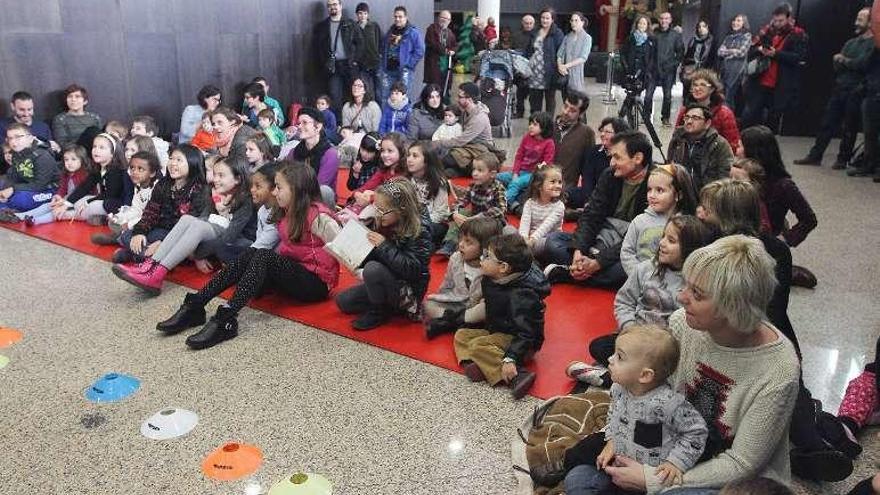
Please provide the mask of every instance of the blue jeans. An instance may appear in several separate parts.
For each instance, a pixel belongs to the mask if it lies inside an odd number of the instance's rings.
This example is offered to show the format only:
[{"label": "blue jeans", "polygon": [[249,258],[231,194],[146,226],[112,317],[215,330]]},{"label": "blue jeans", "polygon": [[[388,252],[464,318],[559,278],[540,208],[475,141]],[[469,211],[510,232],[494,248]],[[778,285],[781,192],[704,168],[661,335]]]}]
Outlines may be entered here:
[{"label": "blue jeans", "polygon": [[49,189],[42,191],[26,191],[22,190],[14,191],[8,201],[4,204],[0,203],[0,207],[10,208],[19,212],[23,212],[31,210],[41,205],[50,201],[55,191],[54,189]]},{"label": "blue jeans", "polygon": [[505,171],[497,174],[496,178],[506,186],[506,197],[508,205],[515,202],[523,191],[528,188],[532,176],[532,172],[521,172],[514,180],[512,171]]},{"label": "blue jeans", "polygon": [[611,480],[609,476],[592,465],[586,464],[581,464],[570,470],[566,476],[564,482],[566,495],[597,495],[606,490],[612,486]]},{"label": "blue jeans", "polygon": [[141,252],[135,252],[130,249],[131,240],[133,236],[133,231],[129,229],[124,230],[119,236],[118,241],[119,245],[124,249],[130,251],[138,261],[142,261],[144,252],[148,246],[154,242],[164,240],[170,230],[155,228],[146,233],[146,241]]},{"label": "blue jeans", "polygon": [[377,94],[377,101],[381,107],[387,100],[390,94],[391,86],[398,81],[403,82],[407,89],[407,94],[410,95],[413,77],[413,70],[405,68],[393,70],[383,69],[379,74],[381,86]]},{"label": "blue jeans", "polygon": [[[554,232],[548,236],[544,247],[543,262],[547,264],[557,264],[567,266],[571,264],[574,250],[571,246],[573,235],[566,232]],[[566,282],[587,286],[614,289],[618,289],[626,282],[627,276],[620,263],[616,261],[614,264],[602,268],[584,281],[577,281],[572,278]]]}]

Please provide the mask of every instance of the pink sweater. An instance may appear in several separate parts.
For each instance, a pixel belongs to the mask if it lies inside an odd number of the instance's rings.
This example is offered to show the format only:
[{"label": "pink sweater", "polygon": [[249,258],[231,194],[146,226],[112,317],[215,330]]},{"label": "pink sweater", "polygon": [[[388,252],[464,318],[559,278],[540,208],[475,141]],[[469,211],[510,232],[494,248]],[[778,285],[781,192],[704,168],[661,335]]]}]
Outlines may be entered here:
[{"label": "pink sweater", "polygon": [[514,160],[513,172],[515,175],[524,172],[531,173],[540,162],[553,163],[555,152],[555,143],[552,138],[534,137],[527,133],[522,139]]}]

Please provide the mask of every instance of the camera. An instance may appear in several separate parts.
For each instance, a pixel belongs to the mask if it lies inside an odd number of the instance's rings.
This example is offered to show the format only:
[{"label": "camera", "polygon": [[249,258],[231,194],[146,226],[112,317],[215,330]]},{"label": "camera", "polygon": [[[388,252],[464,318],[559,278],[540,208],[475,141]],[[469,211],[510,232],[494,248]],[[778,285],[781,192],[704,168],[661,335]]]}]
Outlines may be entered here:
[{"label": "camera", "polygon": [[626,74],[626,75],[623,81],[622,86],[627,93],[634,93],[636,94],[641,93],[644,89],[644,82],[642,78],[640,72],[635,74]]}]

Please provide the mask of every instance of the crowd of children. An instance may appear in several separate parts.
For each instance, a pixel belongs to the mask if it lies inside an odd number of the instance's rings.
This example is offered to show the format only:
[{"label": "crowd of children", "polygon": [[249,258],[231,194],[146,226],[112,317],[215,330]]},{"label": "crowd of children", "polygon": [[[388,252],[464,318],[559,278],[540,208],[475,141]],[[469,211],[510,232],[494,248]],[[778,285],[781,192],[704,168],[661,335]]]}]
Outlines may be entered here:
[{"label": "crowd of children", "polygon": [[[534,113],[509,172],[492,152],[476,156],[471,165],[471,184],[460,190],[446,178],[438,151],[431,141],[409,142],[405,136],[410,109],[405,87],[393,86],[377,133],[338,129],[328,96],[319,97],[315,108],[301,107],[286,131],[259,82],[247,85],[242,115],[222,106],[205,112],[190,142],[169,147],[151,116],[136,116],[128,129],[116,122],[104,129],[100,117],[84,111],[89,95],[75,84],[66,90],[67,112],[56,117],[60,165],[50,148],[21,123],[6,127],[9,169],[0,184],[0,221],[39,225],[56,221],[83,221],[111,228],[92,237],[95,243],[115,245],[112,270],[120,279],[157,296],[168,272],[188,259],[213,277],[200,291],[186,295],[178,311],[156,327],[168,335],[201,326],[185,343],[194,350],[211,347],[238,335],[237,313],[250,301],[271,289],[304,304],[333,298],[342,313],[356,315],[351,326],[359,332],[376,328],[397,316],[424,322],[426,339],[452,333],[455,354],[469,380],[508,385],[514,398],[523,398],[537,378],[528,363],[544,342],[544,316],[551,285],[538,263],[549,235],[562,231],[565,207],[563,172],[554,162],[553,118],[547,113]],[[798,209],[803,225],[788,228],[779,224],[779,212],[798,207],[779,203],[797,189],[772,155],[768,160],[761,131],[743,131],[743,151],[748,157],[733,163],[730,180],[711,183],[698,195],[688,170],[672,163],[646,168],[646,198],[636,198],[642,183],[629,187],[632,206],[646,201],[647,208],[626,225],[618,254],[627,279],[615,298],[616,333],[593,340],[588,350],[598,365],[574,361],[566,371],[574,379],[611,390],[612,411],[607,432],[587,437],[573,452],[582,456],[565,477],[566,493],[597,493],[612,485],[604,471],[618,454],[650,466],[658,484],[678,484],[699,459],[707,440],[707,421],[666,382],[678,366],[679,344],[665,325],[683,303],[679,293],[695,282],[684,274],[688,257],[722,235],[759,235],[759,230],[736,226],[743,212],[725,209],[717,195],[746,187],[760,198],[761,231],[803,240],[815,220],[808,208]],[[357,271],[358,284],[338,291],[340,263],[326,248],[349,220],[364,222],[372,249]],[[340,156],[335,145],[352,150],[346,187],[352,194],[342,206],[325,189],[335,185]],[[433,137],[443,139],[461,132],[458,109],[451,106]],[[427,294],[433,253],[449,259],[437,293]],[[208,320],[205,304],[233,285],[234,295]],[[850,430],[859,428],[868,420],[861,414],[841,420]],[[611,169],[635,155],[623,145],[627,157],[611,154]],[[770,311],[771,321],[797,346],[797,340]],[[284,158],[278,155],[291,138],[300,141]],[[508,224],[508,210],[520,215],[518,230]],[[825,426],[840,435],[837,422]]]}]

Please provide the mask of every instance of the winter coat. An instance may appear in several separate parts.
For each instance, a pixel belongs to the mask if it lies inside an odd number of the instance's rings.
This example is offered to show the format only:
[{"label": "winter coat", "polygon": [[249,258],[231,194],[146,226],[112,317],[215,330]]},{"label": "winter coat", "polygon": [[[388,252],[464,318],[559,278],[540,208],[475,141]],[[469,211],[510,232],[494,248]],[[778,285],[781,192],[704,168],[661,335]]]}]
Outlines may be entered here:
[{"label": "winter coat", "polygon": [[539,351],[544,341],[544,315],[546,306],[543,300],[550,294],[550,284],[538,266],[532,265],[527,271],[510,275],[512,279],[504,281],[482,277],[482,292],[486,307],[486,327],[489,331],[512,335],[513,339],[505,352],[505,358],[512,358],[518,366],[522,365],[529,354]]},{"label": "winter coat", "polygon": [[[781,47],[771,61],[771,68],[774,63],[778,64],[778,70],[774,92],[774,111],[781,112],[792,109],[797,103],[800,95],[802,72],[807,60],[808,52],[808,38],[806,32],[798,26],[791,26],[787,36]],[[776,31],[768,25],[761,29],[758,35],[754,38],[750,54],[750,59],[758,56],[758,48],[763,45],[770,46]],[[762,85],[761,81],[769,70],[753,76],[749,82],[753,85]]]},{"label": "winter coat", "polygon": [[283,217],[278,224],[278,230],[280,234],[280,241],[277,247],[278,254],[293,260],[305,269],[319,277],[327,286],[330,291],[337,286],[339,277],[339,263],[329,252],[323,249],[326,241],[313,232],[315,221],[319,215],[325,215],[329,218],[333,219],[333,214],[323,203],[312,203],[306,215],[306,223],[310,228],[303,231],[299,240],[293,242],[287,234],[288,230],[287,216]]},{"label": "winter coat", "polygon": [[669,145],[667,156],[669,162],[683,165],[691,174],[697,192],[705,185],[715,180],[727,178],[734,158],[733,152],[729,144],[718,132],[715,128],[709,127],[703,136],[694,140],[687,136],[683,127],[679,127],[675,131]]},{"label": "winter coat", "polygon": [[681,33],[671,27],[666,31],[658,30],[654,32],[654,37],[656,44],[656,64],[653,68],[655,75],[674,73],[683,60],[685,49]]},{"label": "winter coat", "polygon": [[[405,69],[413,71],[419,62],[424,57],[425,51],[425,47],[424,42],[418,31],[418,29],[411,25],[407,25],[402,36],[399,55],[400,69]],[[382,41],[381,49],[383,70],[389,70],[387,65],[390,49],[390,39],[393,28],[388,30]]]},{"label": "winter coat", "polygon": [[24,191],[41,192],[48,189],[57,187],[60,174],[58,165],[50,152],[36,141],[30,147],[18,152],[13,152],[12,163],[4,180],[0,182],[0,189],[11,187],[16,191]]},{"label": "winter coat", "polygon": [[[723,102],[723,98],[718,93],[720,102],[710,105],[710,110],[713,112],[712,127],[717,130],[719,134],[727,140],[731,148],[735,150],[740,146],[741,138],[734,112]],[[681,127],[684,123],[684,116],[687,109],[683,106],[680,110],[676,119],[675,127]]]},{"label": "winter coat", "polygon": [[[441,69],[441,60],[448,58],[447,50],[457,51],[457,38],[455,33],[451,26],[446,29],[447,36],[445,49],[442,45],[440,36],[441,32],[440,28],[435,22],[427,28],[425,36],[424,83],[434,83],[442,87],[445,82],[443,78],[443,72]],[[446,61],[442,64],[446,67]]]},{"label": "winter coat", "polygon": [[[777,237],[781,234],[789,246],[794,247],[800,244],[817,225],[817,219],[815,213],[794,182],[790,177],[783,177],[775,179],[768,178],[762,186],[762,197],[766,205],[773,235]],[[788,227],[786,223],[786,217],[789,210],[796,216],[797,223]]]},{"label": "winter coat", "polygon": [[695,36],[691,39],[685,52],[682,65],[692,67],[693,69],[706,68],[715,70],[715,60],[716,52],[714,48],[714,37],[709,33],[706,38],[700,39]]},{"label": "winter coat", "polygon": [[103,209],[108,213],[117,213],[122,205],[131,205],[134,190],[134,186],[127,172],[119,168],[108,168],[103,176],[99,170],[94,172],[67,197],[68,203],[75,203],[88,194],[92,194],[97,187],[99,193],[88,201],[103,200]]},{"label": "winter coat", "polygon": [[439,128],[443,121],[432,113],[424,108],[421,102],[413,107],[408,119],[407,127],[407,134],[410,139],[415,140],[431,140],[435,131]]},{"label": "winter coat", "polygon": [[[543,41],[543,50],[545,81],[545,88],[549,89],[553,89],[559,75],[557,67],[557,54],[564,41],[565,36],[558,26],[554,23],[545,37]],[[529,43],[526,49],[525,57],[529,60],[534,52],[534,42],[538,35],[541,29],[536,27],[532,30]]]},{"label": "winter coat", "polygon": [[369,21],[362,27],[357,22],[356,24],[361,31],[363,39],[363,47],[361,57],[359,61],[362,69],[373,71],[377,70],[380,60],[380,47],[382,35],[379,25],[373,21]]},{"label": "winter coat", "polygon": [[404,99],[400,102],[396,108],[390,103],[390,99],[383,104],[382,115],[379,128],[379,134],[384,135],[390,132],[396,132],[407,135],[407,130],[409,118],[412,110],[408,100],[405,96]]},{"label": "winter coat", "polygon": [[[343,17],[340,22],[338,37],[338,42],[343,46],[349,65],[356,67],[362,56],[363,43],[363,32],[354,20]],[[334,41],[331,37],[331,22],[329,16],[316,25],[313,32],[313,54],[317,65],[324,73],[327,69],[326,63],[333,53]]]},{"label": "winter coat", "polygon": [[399,281],[403,282],[402,299],[409,297],[413,301],[402,301],[402,305],[415,303],[416,309],[406,308],[410,315],[418,312],[423,298],[427,290],[430,278],[429,266],[430,258],[433,253],[433,243],[431,239],[430,221],[426,215],[422,215],[420,232],[414,237],[389,237],[390,233],[382,233],[387,236],[384,242],[371,251],[365,261],[377,261],[390,270]]},{"label": "winter coat", "polygon": [[657,45],[654,36],[648,36],[647,40],[640,46],[636,44],[634,36],[630,34],[625,40],[620,52],[620,61],[623,67],[623,72],[627,75],[641,74],[641,81],[646,81],[650,78],[654,77],[656,69]]},{"label": "winter coat", "polygon": [[[588,203],[578,220],[577,227],[573,235],[571,248],[579,250],[585,255],[595,245],[599,233],[602,229],[607,219],[613,217],[621,198],[624,183],[624,179],[614,177],[613,170],[609,168],[602,172],[595,187]],[[652,164],[647,170],[644,179],[635,193],[633,218],[647,208],[647,179],[653,169]],[[617,245],[608,247],[600,251],[595,258],[601,267],[608,267],[619,261],[622,240]],[[633,221],[632,218],[621,220]]]}]

